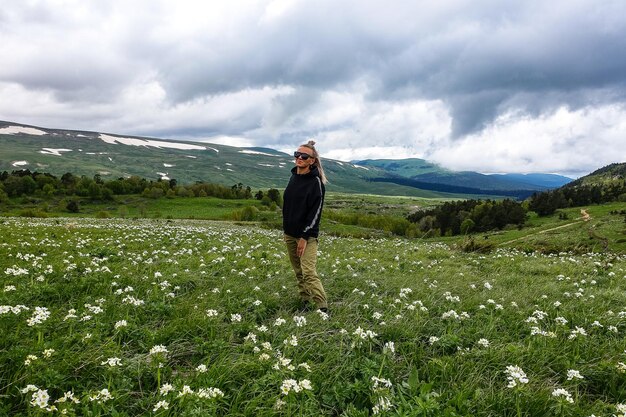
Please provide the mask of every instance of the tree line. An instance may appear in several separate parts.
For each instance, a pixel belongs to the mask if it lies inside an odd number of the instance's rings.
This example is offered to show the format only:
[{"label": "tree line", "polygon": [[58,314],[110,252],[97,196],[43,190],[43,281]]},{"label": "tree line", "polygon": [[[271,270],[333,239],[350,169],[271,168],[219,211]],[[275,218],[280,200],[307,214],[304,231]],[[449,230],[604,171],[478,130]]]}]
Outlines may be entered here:
[{"label": "tree line", "polygon": [[141,195],[146,198],[177,197],[215,197],[225,199],[249,199],[256,198],[269,204],[273,202],[280,206],[282,202],[281,193],[275,189],[271,189],[265,192],[259,191],[253,196],[251,188],[240,183],[234,185],[230,187],[206,182],[198,182],[188,185],[179,185],[175,179],[163,180],[164,179],[150,180],[136,176],[106,180],[98,173],[92,177],[78,176],[68,172],[59,177],[48,173],[31,172],[29,169],[10,172],[5,171],[0,174],[0,202],[12,197],[28,196],[49,197],[59,196],[66,197],[83,197],[95,200],[112,200],[117,195]]},{"label": "tree line", "polygon": [[445,236],[483,232],[502,229],[510,225],[521,227],[525,222],[527,215],[527,211],[523,204],[510,199],[498,200],[472,200],[450,201],[431,209],[417,211],[406,218],[411,222],[417,224],[420,231],[433,235]]},{"label": "tree line", "polygon": [[551,215],[557,210],[563,208],[576,207],[594,204],[599,204],[617,201],[626,201],[626,181],[623,179],[615,179],[601,184],[585,185],[576,184],[549,191],[533,194],[529,201],[529,209],[541,216]]}]

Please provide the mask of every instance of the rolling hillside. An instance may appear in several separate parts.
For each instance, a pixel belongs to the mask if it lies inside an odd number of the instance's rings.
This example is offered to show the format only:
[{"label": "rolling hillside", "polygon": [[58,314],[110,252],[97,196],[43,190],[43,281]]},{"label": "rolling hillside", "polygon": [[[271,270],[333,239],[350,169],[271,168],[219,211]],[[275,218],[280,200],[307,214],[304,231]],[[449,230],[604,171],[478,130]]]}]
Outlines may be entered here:
[{"label": "rolling hillside", "polygon": [[570,188],[584,185],[585,186],[591,186],[595,185],[600,186],[604,186],[616,183],[623,183],[626,179],[626,163],[613,163],[597,170],[566,185],[564,188]]},{"label": "rolling hillside", "polygon": [[[86,131],[51,129],[0,121],[0,172],[26,169],[60,176],[67,172],[91,177],[98,173],[104,179],[126,177],[134,175],[149,179],[175,179],[180,183],[211,182],[228,186],[239,183],[255,188],[284,188],[288,180],[294,159],[289,155],[272,149],[256,148],[244,148],[204,143],[172,141],[160,139],[117,135]],[[384,170],[373,167],[362,167],[354,164],[331,160],[324,160],[324,166],[330,181],[327,190],[335,192],[362,193],[385,195],[402,195],[429,198],[464,198],[462,195],[423,190],[400,185],[369,182],[371,178],[389,176]]]},{"label": "rolling hillside", "polygon": [[[90,177],[97,174],[106,179],[136,175],[148,179],[175,179],[180,183],[211,182],[224,185],[242,184],[255,188],[281,188],[285,186],[293,162],[291,156],[273,149],[259,148],[243,148],[205,143],[176,141],[96,132],[45,128],[0,121],[0,172],[27,169],[31,171],[46,172],[60,176],[67,172]],[[545,184],[545,176],[506,176],[486,175],[474,172],[456,172],[447,170],[421,159],[369,160],[352,163],[324,159],[324,166],[330,180],[328,191],[388,195],[402,195],[429,198],[462,198],[482,196],[526,198],[534,192],[554,188]],[[550,181],[563,181],[564,177],[551,176]]]}]

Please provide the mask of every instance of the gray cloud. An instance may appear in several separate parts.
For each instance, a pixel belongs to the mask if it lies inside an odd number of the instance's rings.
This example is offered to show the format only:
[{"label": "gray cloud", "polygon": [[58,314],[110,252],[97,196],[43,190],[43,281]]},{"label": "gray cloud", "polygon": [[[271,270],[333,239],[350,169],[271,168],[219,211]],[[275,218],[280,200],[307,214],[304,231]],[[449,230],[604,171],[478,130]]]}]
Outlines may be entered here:
[{"label": "gray cloud", "polygon": [[[443,162],[446,147],[498,126],[502,117],[549,119],[563,107],[579,117],[586,117],[588,110],[626,104],[626,4],[622,1],[533,1],[517,2],[453,0],[436,3],[359,1],[310,1],[287,0],[250,2],[140,1],[129,3],[117,0],[100,3],[8,0],[0,12],[0,54],[5,58],[0,69],[0,91],[21,95],[11,101],[0,99],[0,110],[20,117],[26,123],[55,120],[71,121],[74,108],[75,126],[157,136],[205,139],[216,136],[244,136],[259,144],[291,145],[313,135],[328,139],[329,146],[342,142],[374,149],[384,143],[422,155],[437,155]],[[16,108],[15,104],[39,98],[40,105]],[[435,115],[428,118],[418,103],[430,103],[427,111]],[[571,141],[580,143],[590,139],[585,136],[572,136]],[[450,136],[446,139],[432,132],[440,129]],[[430,126],[426,131],[417,127],[422,121]],[[614,127],[608,127],[607,137],[614,137]],[[593,118],[602,129],[602,116]]]}]

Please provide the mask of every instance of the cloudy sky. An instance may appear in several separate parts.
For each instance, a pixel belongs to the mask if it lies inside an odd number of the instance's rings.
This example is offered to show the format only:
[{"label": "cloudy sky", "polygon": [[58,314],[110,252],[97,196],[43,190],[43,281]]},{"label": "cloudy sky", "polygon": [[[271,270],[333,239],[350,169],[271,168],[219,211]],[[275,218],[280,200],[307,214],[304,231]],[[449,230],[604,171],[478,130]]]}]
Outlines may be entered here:
[{"label": "cloudy sky", "polygon": [[75,129],[227,144],[237,146],[263,146],[288,151],[313,137],[322,156],[343,161],[373,158],[424,158],[452,169],[485,172],[550,172],[579,176],[612,162],[626,162],[626,2],[622,0],[527,0],[523,1],[481,0],[404,1],[338,0],[197,1],[187,0],[3,0],[0,15],[0,119],[45,127]]}]

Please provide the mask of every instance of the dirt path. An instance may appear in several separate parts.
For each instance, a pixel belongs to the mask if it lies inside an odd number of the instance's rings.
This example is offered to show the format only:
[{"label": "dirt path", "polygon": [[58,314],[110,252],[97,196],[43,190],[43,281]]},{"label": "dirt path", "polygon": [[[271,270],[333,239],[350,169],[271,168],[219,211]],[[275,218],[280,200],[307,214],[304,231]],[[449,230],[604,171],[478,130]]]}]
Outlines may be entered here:
[{"label": "dirt path", "polygon": [[498,246],[502,246],[508,244],[528,238],[528,237],[546,233],[556,230],[572,226],[576,224],[580,221],[588,222],[592,218],[585,209],[580,209],[581,217],[575,220],[571,223],[543,230],[523,236],[523,237],[518,238],[498,244]]},{"label": "dirt path", "polygon": [[580,211],[582,220],[586,222],[587,221],[591,220],[591,217],[585,209],[581,209]]}]

